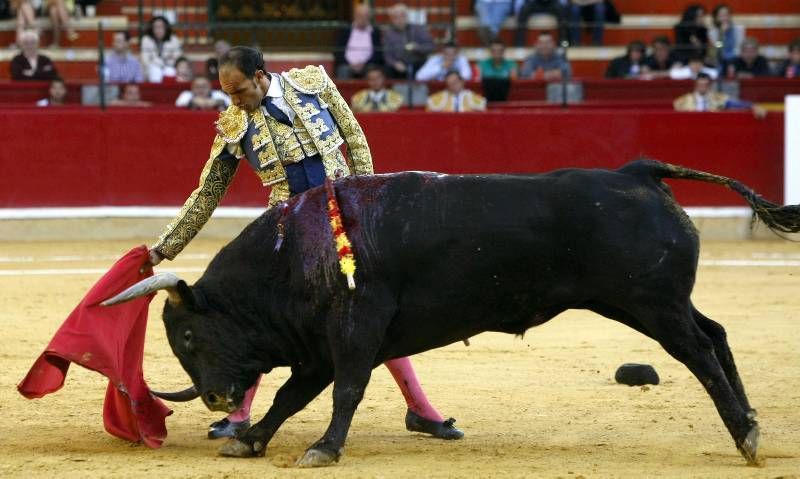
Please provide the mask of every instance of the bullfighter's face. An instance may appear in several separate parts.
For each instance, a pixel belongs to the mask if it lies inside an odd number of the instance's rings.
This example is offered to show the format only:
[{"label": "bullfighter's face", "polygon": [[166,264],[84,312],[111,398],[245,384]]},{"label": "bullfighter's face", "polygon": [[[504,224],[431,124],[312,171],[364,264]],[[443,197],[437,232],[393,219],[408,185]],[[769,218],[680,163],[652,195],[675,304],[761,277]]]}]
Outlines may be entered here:
[{"label": "bullfighter's face", "polygon": [[260,374],[271,369],[261,360],[255,361],[254,335],[243,331],[235,321],[209,308],[200,309],[189,300],[174,304],[169,301],[165,305],[163,317],[170,346],[191,379],[205,405],[211,410],[233,412],[241,406],[246,390],[252,386]]},{"label": "bullfighter's face", "polygon": [[232,103],[239,108],[247,112],[252,112],[259,108],[262,100],[268,91],[270,81],[268,76],[264,71],[260,70],[256,71],[253,77],[249,78],[234,66],[229,65],[222,67],[219,71],[220,86],[225,93],[230,96]]}]

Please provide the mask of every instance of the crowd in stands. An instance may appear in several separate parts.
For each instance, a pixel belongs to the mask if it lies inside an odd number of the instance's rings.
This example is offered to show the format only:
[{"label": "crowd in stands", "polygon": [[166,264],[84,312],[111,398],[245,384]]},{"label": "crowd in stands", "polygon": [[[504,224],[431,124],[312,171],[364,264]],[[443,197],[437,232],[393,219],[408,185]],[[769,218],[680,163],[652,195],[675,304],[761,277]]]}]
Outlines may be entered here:
[{"label": "crowd in stands", "polygon": [[[486,101],[501,101],[506,98],[512,81],[519,79],[538,79],[546,81],[568,81],[574,75],[564,49],[580,43],[585,21],[591,31],[592,45],[603,45],[604,23],[619,21],[619,15],[610,0],[476,0],[474,6],[479,26],[479,35],[486,47],[485,58],[472,65],[456,44],[448,41],[438,47],[426,25],[410,22],[408,6],[399,2],[387,9],[389,23],[383,28],[374,25],[370,7],[365,3],[353,7],[353,21],[336,35],[334,54],[334,74],[337,79],[366,79],[367,87],[352,98],[353,108],[358,111],[393,111],[405,104],[404,96],[386,87],[387,79],[445,82],[444,90],[429,96],[426,108],[435,111],[469,111],[486,109]],[[666,36],[656,36],[647,44],[641,40],[629,42],[624,55],[610,61],[604,76],[617,79],[742,79],[771,76],[800,79],[800,38],[788,45],[787,59],[778,64],[772,64],[760,53],[758,40],[746,36],[746,28],[738,22],[729,5],[721,4],[714,8],[710,20],[703,5],[696,4],[686,7],[674,29],[675,44]],[[184,56],[182,43],[166,16],[154,16],[149,22],[140,43],[138,56],[132,51],[130,34],[126,31],[114,32],[111,48],[106,53],[103,73],[107,82],[120,85],[120,96],[110,104],[125,106],[148,106],[141,99],[137,83],[179,83],[188,85],[175,101],[177,107],[204,110],[221,110],[231,104],[224,92],[212,88],[218,78],[218,58],[231,47],[225,40],[214,43],[214,54],[205,64],[205,72],[194,72],[191,61]],[[31,0],[16,0],[18,54],[11,60],[11,79],[52,81],[49,97],[39,102],[42,106],[63,104],[66,89],[52,61],[39,52],[39,37],[36,31],[27,28],[33,25]],[[499,33],[507,18],[516,17],[516,45],[526,46],[528,18],[535,14],[552,15],[558,22],[557,36],[545,30],[537,34],[531,53],[519,63],[507,57]],[[60,13],[64,0],[44,0],[55,30],[66,30],[69,39],[74,32]],[[465,88],[464,81],[481,80],[485,98]]]}]

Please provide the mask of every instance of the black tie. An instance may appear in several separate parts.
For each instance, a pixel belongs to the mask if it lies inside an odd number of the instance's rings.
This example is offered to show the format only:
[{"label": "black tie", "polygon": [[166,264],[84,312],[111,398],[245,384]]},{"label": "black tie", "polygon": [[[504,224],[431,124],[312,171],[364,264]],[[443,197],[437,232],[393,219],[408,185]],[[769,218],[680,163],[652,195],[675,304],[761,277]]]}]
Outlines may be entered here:
[{"label": "black tie", "polygon": [[262,104],[266,107],[268,114],[276,120],[284,124],[291,126],[292,124],[288,116],[279,108],[275,105],[271,97],[266,97],[262,100]]}]

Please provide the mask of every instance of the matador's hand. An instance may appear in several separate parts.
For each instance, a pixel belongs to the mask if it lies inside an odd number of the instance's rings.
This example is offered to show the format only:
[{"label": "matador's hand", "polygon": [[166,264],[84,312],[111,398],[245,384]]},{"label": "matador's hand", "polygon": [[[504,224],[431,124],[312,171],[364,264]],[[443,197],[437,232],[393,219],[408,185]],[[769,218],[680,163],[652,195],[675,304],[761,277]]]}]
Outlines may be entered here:
[{"label": "matador's hand", "polygon": [[141,266],[140,272],[143,273],[147,270],[150,269],[158,264],[162,261],[164,257],[157,251],[151,248],[148,252],[148,261]]}]

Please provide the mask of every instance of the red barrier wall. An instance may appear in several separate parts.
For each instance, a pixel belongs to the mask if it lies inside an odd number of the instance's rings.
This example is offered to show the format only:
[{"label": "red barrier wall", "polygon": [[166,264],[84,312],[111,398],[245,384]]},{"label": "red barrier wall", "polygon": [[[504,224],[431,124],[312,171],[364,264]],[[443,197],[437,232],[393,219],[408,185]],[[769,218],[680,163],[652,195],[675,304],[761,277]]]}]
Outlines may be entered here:
[{"label": "red barrier wall", "polygon": [[[545,110],[499,111],[482,114],[433,114],[415,111],[395,114],[364,114],[359,117],[371,146],[377,171],[426,170],[454,173],[539,172],[567,166],[586,167],[616,167],[641,155],[739,178],[772,201],[782,201],[783,167],[783,114],[772,113],[764,120],[756,120],[750,113],[678,113],[670,111],[602,110],[583,109],[566,111]],[[0,182],[0,207],[127,205],[179,205],[195,186],[213,138],[215,114],[173,110],[53,110],[23,109],[4,111],[0,118],[0,163],[3,173]],[[676,193],[683,205],[743,205],[737,196],[716,186],[685,182],[673,182]],[[266,193],[245,163],[223,205],[264,205]]]}]

